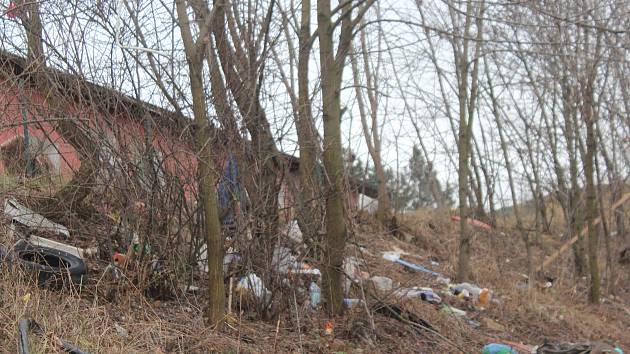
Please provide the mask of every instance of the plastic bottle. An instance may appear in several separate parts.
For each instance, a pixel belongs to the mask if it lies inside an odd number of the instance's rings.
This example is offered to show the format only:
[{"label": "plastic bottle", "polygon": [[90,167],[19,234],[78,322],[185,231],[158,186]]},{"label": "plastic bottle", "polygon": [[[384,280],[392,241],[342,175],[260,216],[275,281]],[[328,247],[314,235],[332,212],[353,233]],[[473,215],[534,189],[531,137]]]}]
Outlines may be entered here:
[{"label": "plastic bottle", "polygon": [[438,295],[434,292],[431,290],[424,290],[420,292],[420,298],[424,301],[434,304],[440,304],[442,301],[439,295]]},{"label": "plastic bottle", "polygon": [[321,290],[318,285],[314,282],[311,282],[310,287],[309,285],[310,301],[311,308],[315,309],[318,307],[321,297]]}]

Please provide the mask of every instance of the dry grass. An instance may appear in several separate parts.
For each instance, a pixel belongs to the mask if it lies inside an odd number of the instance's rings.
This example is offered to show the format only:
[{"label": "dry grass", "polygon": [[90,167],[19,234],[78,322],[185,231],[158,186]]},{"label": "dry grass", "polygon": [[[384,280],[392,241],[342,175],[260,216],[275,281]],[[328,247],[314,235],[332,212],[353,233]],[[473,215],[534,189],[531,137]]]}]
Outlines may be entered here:
[{"label": "dry grass", "polygon": [[[612,300],[608,295],[602,305],[593,307],[586,304],[586,281],[573,279],[570,259],[563,259],[550,271],[561,278],[554,287],[545,292],[535,290],[530,294],[516,287],[525,269],[524,247],[521,240],[509,228],[494,231],[477,231],[474,238],[473,260],[474,280],[479,285],[493,290],[496,301],[484,311],[475,310],[470,304],[444,295],[443,300],[468,312],[471,319],[482,323],[481,328],[473,328],[465,321],[442,312],[439,307],[417,300],[399,300],[387,293],[379,293],[365,281],[369,302],[374,303],[376,298],[395,304],[426,321],[446,339],[431,333],[414,331],[406,324],[380,314],[368,314],[362,306],[350,310],[345,317],[334,320],[334,336],[325,336],[324,329],[327,319],[323,313],[309,311],[305,304],[291,302],[284,313],[267,322],[253,319],[248,311],[234,317],[229,326],[219,333],[204,326],[201,311],[203,307],[203,281],[201,295],[181,294],[173,301],[154,301],[146,298],[132,286],[102,280],[103,264],[91,266],[88,283],[81,289],[48,290],[39,288],[15,269],[3,266],[0,278],[0,348],[12,353],[17,345],[17,323],[22,317],[33,318],[47,330],[47,337],[31,336],[32,353],[56,353],[53,336],[63,338],[92,353],[277,353],[300,352],[325,353],[337,352],[352,353],[455,353],[460,348],[472,353],[488,342],[506,340],[538,345],[546,338],[553,340],[610,340],[626,348],[630,348],[630,295],[629,267],[618,268],[618,296]],[[405,259],[428,267],[451,278],[455,273],[457,240],[457,226],[446,213],[423,211],[403,216],[402,221],[415,237],[408,242],[392,237],[369,224],[356,226],[347,254],[364,259],[366,263],[364,270],[373,275],[388,276],[402,287],[429,286],[439,291],[443,288],[433,277],[406,269],[382,258],[381,252],[396,250],[407,252]],[[535,247],[535,259],[539,260],[558,246],[558,239],[543,240],[543,247]],[[482,324],[489,318],[503,326],[504,330],[491,329]],[[123,327],[129,334],[121,335],[116,327]],[[354,296],[361,296],[359,289],[354,288]],[[431,260],[439,262],[434,266],[429,265]],[[109,291],[113,296],[102,296]],[[13,240],[4,240],[5,245]]]}]

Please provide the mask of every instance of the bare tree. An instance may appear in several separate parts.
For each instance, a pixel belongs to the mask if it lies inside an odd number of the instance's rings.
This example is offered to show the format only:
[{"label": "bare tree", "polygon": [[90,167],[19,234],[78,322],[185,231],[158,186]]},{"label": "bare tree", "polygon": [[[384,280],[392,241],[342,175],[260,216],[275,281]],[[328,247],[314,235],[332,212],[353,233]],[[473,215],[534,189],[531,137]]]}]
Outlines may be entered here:
[{"label": "bare tree", "polygon": [[198,30],[197,39],[193,38],[188,12],[185,0],[176,0],[178,22],[184,43],[190,78],[190,86],[193,102],[193,110],[196,127],[195,141],[198,152],[198,167],[200,196],[202,201],[204,215],[206,240],[208,248],[208,273],[209,281],[208,306],[205,312],[209,324],[214,326],[223,321],[225,310],[225,291],[223,277],[223,239],[221,233],[217,204],[217,198],[215,190],[215,171],[212,158],[210,145],[211,141],[210,124],[207,114],[206,98],[203,81],[203,65],[209,41],[208,36],[215,13],[211,13],[203,24]]},{"label": "bare tree", "polygon": [[[343,166],[340,124],[342,112],[341,108],[340,95],[342,78],[345,61],[350,49],[354,29],[374,1],[368,0],[358,11],[357,15],[353,19],[352,14],[356,4],[351,1],[342,3],[333,11],[330,0],[318,0],[317,5],[319,52],[321,71],[322,107],[324,125],[323,160],[327,177],[326,186],[326,231],[324,268],[323,277],[323,294],[330,314],[340,314],[343,309],[342,267],[347,231],[345,223],[343,203]],[[341,26],[336,50],[333,39],[336,22],[340,22]],[[336,11],[340,12],[337,20],[333,22],[333,16]]]},{"label": "bare tree", "polygon": [[[381,49],[382,33],[379,27],[377,42],[378,40],[378,46],[376,53],[375,66],[371,62],[369,49],[367,45],[365,29],[361,30],[359,36],[360,44],[359,51],[351,48],[352,52],[351,59],[353,78],[363,133],[371,157],[374,164],[377,179],[378,189],[378,206],[376,217],[381,223],[385,224],[389,218],[390,200],[388,193],[386,177],[381,154],[382,146],[380,128],[378,117],[379,111],[381,70],[382,59],[381,56],[383,51]],[[361,79],[361,75],[357,61],[358,55],[362,60],[363,68],[365,79],[363,83]],[[377,5],[377,18],[381,16],[378,13],[380,10]],[[367,105],[366,100],[365,96],[367,96]]]}]

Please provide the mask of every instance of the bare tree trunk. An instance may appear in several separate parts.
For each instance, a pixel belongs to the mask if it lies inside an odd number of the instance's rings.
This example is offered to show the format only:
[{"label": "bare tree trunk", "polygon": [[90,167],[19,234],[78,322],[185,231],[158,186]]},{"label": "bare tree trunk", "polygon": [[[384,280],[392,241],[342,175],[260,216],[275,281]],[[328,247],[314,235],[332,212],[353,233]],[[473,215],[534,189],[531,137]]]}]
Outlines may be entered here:
[{"label": "bare tree trunk", "polygon": [[341,117],[340,96],[340,88],[343,69],[343,63],[336,63],[332,39],[334,28],[332,24],[330,0],[318,0],[317,7],[318,28],[320,44],[321,79],[324,129],[324,144],[323,157],[324,165],[327,176],[326,205],[326,233],[323,281],[323,292],[328,310],[331,315],[342,313],[343,290],[341,273],[347,232],[344,218],[343,199],[343,168],[340,126]]},{"label": "bare tree trunk", "polygon": [[349,52],[354,28],[375,0],[368,0],[359,8],[356,18],[352,19],[353,5],[351,1],[343,3],[340,8],[341,29],[339,33],[338,46],[335,54],[333,36],[335,29],[332,19],[331,0],[317,0],[317,11],[320,61],[321,69],[321,80],[324,129],[324,141],[323,160],[326,173],[326,233],[323,281],[323,294],[329,314],[336,315],[342,312],[343,295],[342,278],[342,267],[347,231],[345,223],[343,201],[343,163],[340,125],[341,121],[341,110],[340,101],[341,81],[346,58]]},{"label": "bare tree trunk", "polygon": [[205,230],[208,253],[208,276],[209,280],[208,293],[208,305],[205,310],[205,316],[209,325],[214,326],[218,325],[224,320],[225,306],[225,288],[223,276],[223,241],[221,233],[216,194],[215,189],[215,170],[212,159],[211,148],[210,124],[207,115],[205,92],[203,84],[203,63],[208,43],[206,36],[209,34],[210,18],[201,28],[196,42],[193,38],[187,13],[187,7],[184,0],[176,0],[178,21],[182,36],[188,65],[193,103],[194,122],[197,128],[195,132],[195,144],[198,151],[197,163],[198,167],[199,191],[204,213]]},{"label": "bare tree trunk", "polygon": [[[584,172],[586,180],[586,201],[585,222],[588,226],[588,251],[589,259],[590,283],[589,301],[594,304],[598,304],[600,300],[600,278],[598,256],[598,231],[595,222],[598,213],[597,206],[597,199],[594,178],[594,163],[597,147],[597,141],[595,132],[594,95],[594,83],[596,76],[596,72],[597,65],[595,61],[589,71],[582,90],[582,118],[586,125],[586,154],[584,164]],[[596,57],[599,53],[599,45],[601,37],[598,34],[597,42]],[[585,43],[588,48],[588,36]]]},{"label": "bare tree trunk", "polygon": [[312,47],[311,34],[311,0],[303,0],[301,5],[298,62],[298,112],[296,122],[296,126],[300,156],[299,174],[300,178],[300,187],[303,192],[298,197],[298,217],[301,221],[306,242],[314,249],[316,258],[320,258],[320,238],[319,233],[322,227],[323,208],[321,188],[322,184],[321,174],[317,170],[317,162],[321,152],[317,138],[317,131],[313,119],[309,87],[309,68],[310,52]]},{"label": "bare tree trunk", "polygon": [[[365,83],[361,84],[359,69],[356,58],[359,54],[351,48],[354,52],[351,56],[351,65],[353,74],[353,78],[363,133],[370,155],[374,163],[378,186],[378,207],[376,215],[377,219],[384,225],[388,223],[390,211],[390,199],[388,193],[385,174],[381,156],[381,140],[378,123],[378,98],[376,97],[379,89],[378,84],[378,72],[372,72],[364,30],[360,31],[361,53],[366,80]],[[366,106],[362,86],[366,86],[369,105],[369,110]],[[380,55],[381,51],[378,51],[377,66],[377,70],[381,59]],[[368,116],[370,119],[371,127],[368,123]]]},{"label": "bare tree trunk", "polygon": [[456,50],[457,71],[459,80],[458,85],[459,115],[458,150],[458,188],[460,219],[459,254],[457,278],[461,281],[468,280],[471,272],[470,263],[471,236],[467,229],[467,220],[471,215],[467,205],[468,189],[470,145],[472,130],[473,117],[471,113],[475,103],[478,67],[478,62],[483,31],[482,26],[482,20],[485,4],[481,2],[477,15],[477,42],[473,68],[471,92],[468,92],[469,66],[468,60],[470,28],[473,20],[473,2],[468,0],[465,18],[465,27],[463,35],[463,51]]},{"label": "bare tree trunk", "polygon": [[[486,68],[486,77],[488,85],[488,90],[492,105],[492,109],[500,141],[500,144],[507,171],[513,210],[516,221],[516,227],[521,236],[526,247],[527,259],[527,269],[529,280],[528,287],[531,291],[533,282],[533,269],[531,243],[529,238],[529,234],[524,228],[519,205],[516,193],[516,188],[513,176],[513,170],[510,157],[508,151],[508,145],[504,134],[504,130],[499,109],[499,105],[495,94],[488,67],[486,58],[484,56],[484,61]],[[536,221],[538,221],[538,216],[536,216]],[[538,223],[536,225],[538,228]]]}]

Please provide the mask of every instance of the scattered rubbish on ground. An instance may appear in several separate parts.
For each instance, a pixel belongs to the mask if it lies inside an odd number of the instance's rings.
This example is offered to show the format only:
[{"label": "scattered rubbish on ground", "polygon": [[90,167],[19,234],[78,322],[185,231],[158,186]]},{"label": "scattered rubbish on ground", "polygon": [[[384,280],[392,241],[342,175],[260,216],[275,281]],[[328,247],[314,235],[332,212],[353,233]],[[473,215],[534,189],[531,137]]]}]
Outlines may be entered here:
[{"label": "scattered rubbish on ground", "polygon": [[442,275],[438,273],[430,270],[420,265],[405,261],[399,258],[396,262],[406,267],[411,269],[429,274],[437,277]]},{"label": "scattered rubbish on ground", "polygon": [[490,293],[489,289],[485,288],[481,288],[475,285],[468,283],[459,283],[461,284],[456,284],[449,287],[453,295],[457,296],[461,298],[470,299],[472,298],[480,307],[486,307],[490,300]]},{"label": "scattered rubbish on ground", "polygon": [[34,235],[27,235],[27,241],[35,246],[49,247],[47,248],[55,249],[69,253],[74,255],[82,259],[88,258],[93,256],[98,253],[98,247],[93,247],[85,249],[69,245],[59,242],[45,238]]},{"label": "scattered rubbish on ground", "polygon": [[334,323],[331,321],[327,321],[325,325],[324,326],[324,334],[328,336],[332,335],[334,330]]},{"label": "scattered rubbish on ground", "polygon": [[482,354],[518,354],[518,353],[515,349],[510,346],[505,344],[495,343],[491,343],[486,345],[482,348]]},{"label": "scattered rubbish on ground", "polygon": [[375,214],[378,208],[378,201],[375,199],[361,193],[360,192],[359,196],[357,204],[358,204],[359,210],[366,212],[370,214]]},{"label": "scattered rubbish on ground", "polygon": [[386,252],[382,252],[382,258],[389,261],[394,262],[401,258],[402,252],[398,251],[384,251]]},{"label": "scattered rubbish on ground", "polygon": [[424,301],[434,304],[441,304],[442,300],[439,295],[434,292],[433,289],[424,287],[414,287],[410,288],[400,288],[393,292],[394,296],[408,298],[419,298]]},{"label": "scattered rubbish on ground", "polygon": [[198,286],[191,285],[183,285],[182,288],[183,291],[185,292],[194,294],[198,292],[200,289]]},{"label": "scattered rubbish on ground", "polygon": [[344,306],[345,306],[348,308],[352,308],[357,306],[361,304],[363,304],[363,300],[354,298],[345,298],[343,301]]},{"label": "scattered rubbish on ground", "polygon": [[401,259],[401,252],[396,252],[389,251],[381,253],[383,258],[392,262],[398,263],[410,269],[422,272],[438,277],[442,277],[442,275],[438,273],[428,269],[420,265],[415,264]]},{"label": "scattered rubbish on ground", "polygon": [[292,254],[290,249],[286,247],[277,246],[274,250],[272,257],[272,267],[280,273],[288,274],[317,275],[317,276],[321,275],[320,270],[312,267],[308,264],[298,261],[296,257]]},{"label": "scattered rubbish on ground", "polygon": [[298,222],[295,219],[288,223],[287,228],[287,237],[294,242],[301,244],[303,243],[303,234],[299,226]]},{"label": "scattered rubbish on ground", "polygon": [[392,279],[387,277],[381,276],[372,276],[370,279],[374,285],[377,290],[385,292],[387,291],[391,291],[393,288],[394,284]]},{"label": "scattered rubbish on ground", "polygon": [[45,230],[62,235],[69,239],[70,233],[67,227],[53,222],[43,216],[43,215],[36,213],[24,206],[14,199],[6,199],[4,205],[4,212],[11,220],[11,222],[17,223],[33,229]]},{"label": "scattered rubbish on ground", "polygon": [[112,257],[112,259],[114,263],[115,266],[120,267],[124,266],[126,263],[126,255],[118,252],[115,252]]},{"label": "scattered rubbish on ground", "polygon": [[[491,226],[481,221],[474,219],[469,219],[471,218],[467,219],[468,224],[469,224],[476,227],[481,228],[485,230],[492,230]],[[455,215],[451,217],[451,220],[455,222],[460,222],[461,220],[460,216]]]},{"label": "scattered rubbish on ground", "polygon": [[363,279],[369,278],[369,274],[362,272],[360,268],[362,263],[358,258],[351,256],[345,258],[343,264],[343,270],[346,276],[344,282],[344,292],[347,294],[350,290],[352,283],[357,282]]},{"label": "scattered rubbish on ground", "polygon": [[314,282],[311,282],[310,286],[309,287],[310,301],[310,305],[312,309],[316,309],[319,305],[321,297],[321,290],[319,286]]},{"label": "scattered rubbish on ground", "polygon": [[[223,272],[227,273],[228,269],[231,264],[239,262],[241,259],[240,253],[235,251],[230,247],[226,252],[223,259]],[[207,245],[203,244],[200,249],[199,254],[197,261],[198,268],[201,272],[206,273],[208,272],[207,253]]]},{"label": "scattered rubbish on ground", "polygon": [[261,300],[267,300],[271,297],[271,293],[264,285],[262,279],[253,273],[250,273],[246,276],[241,278],[237,284],[236,291],[240,292],[244,291],[253,295],[256,299]]},{"label": "scattered rubbish on ground", "polygon": [[294,269],[298,268],[298,263],[296,258],[291,254],[291,250],[286,247],[276,247],[273,252],[272,261],[272,265],[277,272],[284,273],[288,273],[290,269]]},{"label": "scattered rubbish on ground", "polygon": [[[18,327],[19,342],[18,351],[21,354],[27,354],[30,352],[28,340],[28,333],[32,332],[38,336],[45,337],[46,342],[55,344],[61,351],[72,354],[88,354],[88,353],[67,341],[50,334],[45,333],[44,329],[39,324],[33,320],[23,318],[19,320]],[[48,341],[50,336],[52,340]]]},{"label": "scattered rubbish on ground", "polygon": [[451,282],[450,278],[442,277],[443,276],[438,276],[436,280],[437,282],[442,284],[447,285],[451,284]]},{"label": "scattered rubbish on ground", "polygon": [[66,252],[51,248],[31,245],[22,240],[15,244],[12,254],[7,254],[5,259],[18,265],[28,273],[32,274],[35,278],[39,286],[49,286],[58,287],[64,284],[66,280],[70,280],[76,284],[82,284],[83,277],[87,272],[87,268],[85,262],[80,258],[75,255]]}]

